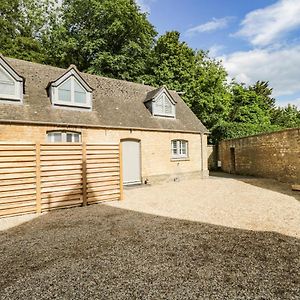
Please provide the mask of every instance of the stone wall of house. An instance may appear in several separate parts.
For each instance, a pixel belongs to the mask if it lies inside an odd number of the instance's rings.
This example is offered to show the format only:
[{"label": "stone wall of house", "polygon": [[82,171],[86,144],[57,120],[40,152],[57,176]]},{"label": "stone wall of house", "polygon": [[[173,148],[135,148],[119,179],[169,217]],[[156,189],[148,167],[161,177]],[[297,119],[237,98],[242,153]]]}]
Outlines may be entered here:
[{"label": "stone wall of house", "polygon": [[[76,131],[81,133],[83,142],[92,143],[119,143],[123,139],[136,139],[141,141],[141,161],[142,175],[143,181],[147,179],[151,182],[168,180],[168,181],[198,176],[205,177],[208,175],[207,166],[207,139],[206,135],[182,133],[138,130],[116,130],[106,129],[84,128],[63,127],[36,125],[8,125],[2,124],[0,127],[0,142],[10,141],[25,142],[36,142],[47,143],[47,131],[60,130]],[[171,157],[171,139],[183,139],[188,141],[188,149],[189,155],[188,159],[182,160],[173,160]]]},{"label": "stone wall of house", "polygon": [[296,129],[290,129],[267,134],[262,134],[243,138],[227,140],[222,141],[219,145],[219,155],[222,165],[222,170],[226,172],[246,175],[250,175],[262,177],[273,178],[283,182],[300,183],[300,128]]}]

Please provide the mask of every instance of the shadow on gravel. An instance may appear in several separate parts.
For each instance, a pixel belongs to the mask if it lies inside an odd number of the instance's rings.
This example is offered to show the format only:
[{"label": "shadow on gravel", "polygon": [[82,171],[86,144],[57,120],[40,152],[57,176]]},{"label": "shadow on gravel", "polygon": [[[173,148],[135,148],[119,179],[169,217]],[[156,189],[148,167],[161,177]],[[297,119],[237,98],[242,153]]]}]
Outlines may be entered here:
[{"label": "shadow on gravel", "polygon": [[300,248],[300,240],[276,233],[248,231],[207,224],[150,215],[116,208],[104,204],[85,207],[55,211],[14,228],[0,233],[0,299],[160,299],[299,299],[300,289],[300,262],[299,258]]},{"label": "shadow on gravel", "polygon": [[294,191],[292,191],[291,186],[291,184],[285,183],[280,182],[274,179],[263,178],[259,178],[251,176],[247,176],[232,174],[230,174],[222,172],[210,172],[210,177],[227,178],[234,179],[258,187],[266,189],[293,197],[297,200],[300,201],[300,192]]}]

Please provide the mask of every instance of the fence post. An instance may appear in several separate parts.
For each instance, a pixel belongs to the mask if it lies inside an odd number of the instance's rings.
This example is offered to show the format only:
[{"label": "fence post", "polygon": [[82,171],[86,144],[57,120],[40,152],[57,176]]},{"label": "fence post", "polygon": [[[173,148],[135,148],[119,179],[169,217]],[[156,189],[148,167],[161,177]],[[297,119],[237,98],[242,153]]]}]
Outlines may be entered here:
[{"label": "fence post", "polygon": [[119,148],[119,167],[120,177],[119,175],[120,179],[120,200],[123,200],[123,173],[122,156],[122,144],[120,141]]},{"label": "fence post", "polygon": [[36,148],[36,211],[37,213],[41,213],[42,209],[41,208],[41,167],[40,163],[41,159],[41,152],[40,150],[41,146],[39,142],[35,144]]},{"label": "fence post", "polygon": [[83,202],[83,206],[86,206],[87,204],[87,156],[86,151],[87,153],[86,144],[87,143],[82,143],[82,184]]}]

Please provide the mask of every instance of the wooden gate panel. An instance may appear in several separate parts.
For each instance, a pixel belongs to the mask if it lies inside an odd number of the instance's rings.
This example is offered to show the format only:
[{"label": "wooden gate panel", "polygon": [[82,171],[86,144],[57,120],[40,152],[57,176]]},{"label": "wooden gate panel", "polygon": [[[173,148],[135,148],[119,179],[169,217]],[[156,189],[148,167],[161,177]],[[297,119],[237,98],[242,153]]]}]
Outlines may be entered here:
[{"label": "wooden gate panel", "polygon": [[35,176],[36,166],[36,159],[35,144],[7,143],[0,143],[0,217],[26,213],[33,213],[36,209],[36,180]]},{"label": "wooden gate panel", "polygon": [[120,200],[120,158],[119,145],[117,144],[98,145],[94,144],[88,144],[86,150],[86,169],[87,199],[87,203],[91,204],[99,202],[116,200]]},{"label": "wooden gate panel", "polygon": [[53,209],[82,205],[82,144],[42,144],[40,152],[41,191],[41,210],[45,211]]}]

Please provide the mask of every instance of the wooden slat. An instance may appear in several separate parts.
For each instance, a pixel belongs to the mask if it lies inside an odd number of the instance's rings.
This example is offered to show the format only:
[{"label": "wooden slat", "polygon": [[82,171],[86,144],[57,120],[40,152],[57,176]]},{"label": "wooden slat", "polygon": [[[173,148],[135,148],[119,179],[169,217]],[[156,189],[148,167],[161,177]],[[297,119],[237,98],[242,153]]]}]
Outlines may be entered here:
[{"label": "wooden slat", "polygon": [[18,157],[23,156],[33,156],[35,155],[35,151],[31,150],[27,150],[29,151],[18,151],[17,154],[13,151],[1,151],[0,153],[0,157],[11,157],[20,156]]},{"label": "wooden slat", "polygon": [[0,193],[2,192],[9,191],[22,190],[36,188],[36,187],[35,183],[31,184],[12,185],[0,186]]},{"label": "wooden slat", "polygon": [[1,180],[8,179],[16,179],[31,178],[35,178],[36,174],[34,173],[16,173],[12,174],[7,174],[1,175]]},{"label": "wooden slat", "polygon": [[115,190],[100,191],[96,191],[88,192],[88,198],[92,197],[97,196],[107,195],[118,194],[120,193],[119,189],[113,189]]},{"label": "wooden slat", "polygon": [[93,159],[89,158],[87,162],[88,165],[93,164],[102,164],[115,163],[119,163],[119,158],[117,157],[118,158],[108,159]]},{"label": "wooden slat", "polygon": [[64,175],[68,176],[70,175],[79,174],[81,177],[81,169],[77,169],[79,170],[68,170],[52,171],[46,171],[42,172],[43,174],[42,173],[43,178],[45,176],[57,176]]},{"label": "wooden slat", "polygon": [[99,187],[104,186],[119,185],[119,180],[117,179],[118,180],[104,181],[90,183],[89,181],[88,186],[91,187]]},{"label": "wooden slat", "polygon": [[58,150],[52,150],[54,151],[47,150],[43,150],[41,153],[42,156],[58,156],[67,155],[65,156],[72,155],[81,155],[81,151],[77,150],[69,149],[67,150],[65,149],[60,151]]},{"label": "wooden slat", "polygon": [[93,164],[88,164],[87,167],[88,169],[99,168],[104,168],[115,167],[119,168],[119,163],[95,163]]},{"label": "wooden slat", "polygon": [[89,181],[90,178],[94,178],[97,177],[95,178],[103,177],[118,176],[119,176],[119,172],[105,172],[103,173],[93,173],[87,174],[87,180]]},{"label": "wooden slat", "polygon": [[57,166],[41,166],[41,172],[51,171],[68,170],[81,170],[82,168],[81,164],[75,164],[73,165]]},{"label": "wooden slat", "polygon": [[0,201],[1,203],[1,198],[12,197],[16,197],[24,195],[31,195],[36,194],[36,190],[34,189],[27,189],[25,190],[9,191],[5,192],[1,192],[0,195]]},{"label": "wooden slat", "polygon": [[26,195],[22,196],[14,197],[1,198],[0,203],[15,203],[16,207],[18,203],[18,202],[33,201],[37,200],[36,199],[36,195],[34,194],[30,195]]},{"label": "wooden slat", "polygon": [[28,201],[26,202],[10,203],[5,203],[7,204],[0,203],[0,210],[2,210],[18,208],[29,206],[33,206],[34,207],[36,203],[36,201]]},{"label": "wooden slat", "polygon": [[13,146],[23,146],[23,145],[27,146],[29,145],[35,147],[35,144],[33,143],[23,142],[7,141],[9,142],[4,141],[6,142],[1,141],[0,144],[0,146],[4,145],[4,146],[8,145]]},{"label": "wooden slat", "polygon": [[41,179],[41,182],[45,182],[54,183],[59,181],[63,181],[79,179],[80,179],[81,181],[82,177],[81,173],[68,175],[62,175],[50,176],[50,175],[46,173],[46,175],[45,173]]},{"label": "wooden slat", "polygon": [[23,173],[34,172],[35,171],[35,167],[19,167],[17,168],[0,168],[0,174],[6,174],[19,173]]},{"label": "wooden slat", "polygon": [[117,154],[119,153],[118,149],[113,149],[115,150],[89,150],[87,151],[87,155],[94,155],[98,154],[99,155],[106,155]]},{"label": "wooden slat", "polygon": [[17,162],[13,161],[11,162],[0,162],[0,166],[1,170],[3,168],[8,168],[25,167],[35,167],[35,161],[25,162]]},{"label": "wooden slat", "polygon": [[300,191],[300,184],[298,185],[294,184],[296,185],[292,185],[292,190],[296,191]]},{"label": "wooden slat", "polygon": [[49,203],[49,198],[42,198],[42,204],[50,203],[55,202],[61,202],[73,200],[79,199],[82,203],[81,197],[82,198],[81,194],[73,194],[75,195],[59,196],[58,196],[54,198],[53,197]]},{"label": "wooden slat", "polygon": [[95,149],[102,148],[117,148],[118,150],[118,144],[87,144],[87,149],[93,149],[97,148]]},{"label": "wooden slat", "polygon": [[71,180],[69,179],[61,181],[46,181],[41,183],[41,187],[43,188],[50,187],[60,186],[77,185],[82,185],[82,179],[80,178],[78,179]]},{"label": "wooden slat", "polygon": [[56,166],[73,165],[80,164],[83,162],[80,160],[55,160],[53,161],[43,161],[41,162],[41,166]]},{"label": "wooden slat", "polygon": [[114,175],[116,176],[107,176],[99,177],[89,178],[88,183],[89,184],[100,183],[118,180],[119,182],[120,178],[119,175]]},{"label": "wooden slat", "polygon": [[54,192],[63,191],[67,191],[76,189],[82,189],[82,184],[77,184],[73,185],[69,184],[68,185],[51,187],[43,187],[41,190],[42,193]]},{"label": "wooden slat", "polygon": [[96,173],[101,173],[99,174],[103,173],[114,172],[119,172],[119,168],[117,167],[109,167],[105,168],[90,168],[92,169],[88,168],[87,170],[87,174]]},{"label": "wooden slat", "polygon": [[6,216],[10,216],[24,214],[31,213],[35,212],[35,206],[27,206],[25,207],[20,207],[14,208],[3,210],[0,211],[0,215],[1,217]]},{"label": "wooden slat", "polygon": [[69,149],[76,150],[80,150],[80,152],[82,148],[81,144],[77,145],[70,145],[70,144],[66,146],[67,145],[57,145],[56,143],[54,144],[50,144],[44,145],[46,144],[41,144],[41,151],[50,150],[50,151],[55,150],[66,150],[66,148]]},{"label": "wooden slat", "polygon": [[77,194],[81,195],[82,194],[82,190],[80,189],[76,189],[67,191],[53,192],[42,192],[42,198],[44,199],[55,198],[57,196],[64,196]]},{"label": "wooden slat", "polygon": [[100,192],[108,192],[113,190],[114,191],[118,191],[119,189],[119,183],[118,185],[114,185],[98,186],[89,186],[87,190],[89,192],[87,193]]},{"label": "wooden slat", "polygon": [[12,152],[28,150],[35,150],[35,146],[33,145],[1,145],[0,143],[0,152],[3,151],[12,151]]},{"label": "wooden slat", "polygon": [[99,196],[93,196],[88,198],[88,204],[97,203],[101,202],[106,201],[118,200],[120,196],[120,194],[118,193],[115,194]]},{"label": "wooden slat", "polygon": [[4,180],[1,176],[0,185],[0,187],[5,186],[10,186],[28,184],[36,183],[35,178],[16,179],[8,179]]},{"label": "wooden slat", "polygon": [[71,154],[73,155],[63,155],[59,156],[45,155],[47,156],[42,155],[41,157],[41,161],[57,161],[62,160],[60,161],[69,160],[81,160],[82,155],[81,154],[75,155]]},{"label": "wooden slat", "polygon": [[79,199],[77,200],[70,201],[58,202],[52,202],[48,204],[42,204],[42,211],[50,210],[51,209],[68,208],[68,207],[81,206],[81,200]]},{"label": "wooden slat", "polygon": [[5,162],[3,163],[12,162],[35,162],[35,156],[29,156],[25,157],[27,156],[21,157],[14,156],[10,157],[0,157],[0,163]]},{"label": "wooden slat", "polygon": [[95,154],[91,155],[87,154],[87,161],[89,161],[91,159],[118,159],[118,155],[116,154],[115,156],[114,154],[108,155]]}]

